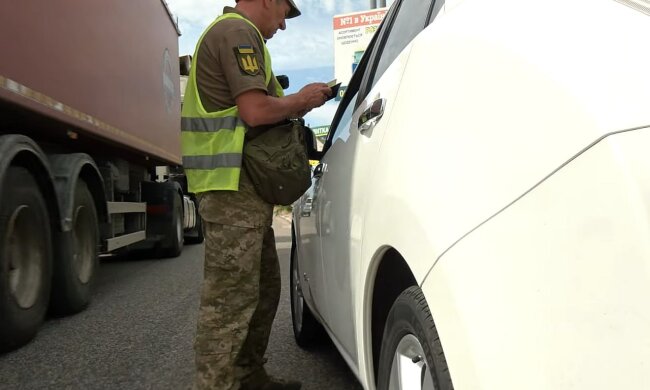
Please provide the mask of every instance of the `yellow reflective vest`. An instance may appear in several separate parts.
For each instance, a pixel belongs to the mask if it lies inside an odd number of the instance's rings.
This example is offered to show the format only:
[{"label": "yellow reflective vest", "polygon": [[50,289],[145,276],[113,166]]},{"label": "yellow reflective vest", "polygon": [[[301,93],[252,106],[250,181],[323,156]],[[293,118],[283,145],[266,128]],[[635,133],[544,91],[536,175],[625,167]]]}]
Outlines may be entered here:
[{"label": "yellow reflective vest", "polygon": [[[242,161],[242,156],[245,134],[247,129],[245,124],[239,115],[237,106],[216,112],[206,112],[199,96],[196,81],[196,66],[192,66],[185,93],[181,118],[181,144],[183,165],[188,182],[188,192],[198,193],[215,190],[238,190]],[[207,31],[220,21],[227,19],[242,19],[254,27],[264,42],[262,35],[254,24],[237,13],[227,13],[217,18],[205,31],[198,42],[196,51],[194,55],[194,63],[198,58],[198,49]],[[278,96],[283,96],[282,88],[272,75],[270,55],[264,43],[264,59],[266,80],[267,87],[273,80]]]}]

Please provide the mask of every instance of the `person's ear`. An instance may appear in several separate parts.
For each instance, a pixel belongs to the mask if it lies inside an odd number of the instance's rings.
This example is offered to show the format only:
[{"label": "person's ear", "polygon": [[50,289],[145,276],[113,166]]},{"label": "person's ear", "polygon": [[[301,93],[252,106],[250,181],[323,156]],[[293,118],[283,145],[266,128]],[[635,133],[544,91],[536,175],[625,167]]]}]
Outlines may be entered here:
[{"label": "person's ear", "polygon": [[271,8],[273,4],[271,4],[277,0],[262,0],[265,9],[269,9]]}]

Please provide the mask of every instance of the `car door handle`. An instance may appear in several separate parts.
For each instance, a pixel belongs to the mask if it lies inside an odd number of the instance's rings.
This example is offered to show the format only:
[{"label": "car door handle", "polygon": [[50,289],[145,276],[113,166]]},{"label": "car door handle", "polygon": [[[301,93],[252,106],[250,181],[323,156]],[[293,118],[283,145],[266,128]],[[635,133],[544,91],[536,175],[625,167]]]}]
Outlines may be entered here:
[{"label": "car door handle", "polygon": [[313,178],[320,178],[326,170],[327,164],[322,162],[320,162],[314,169],[313,174]]},{"label": "car door handle", "polygon": [[368,109],[363,112],[359,118],[358,124],[358,128],[361,133],[368,131],[376,125],[382,117],[384,112],[386,103],[386,99],[381,98],[374,101]]}]

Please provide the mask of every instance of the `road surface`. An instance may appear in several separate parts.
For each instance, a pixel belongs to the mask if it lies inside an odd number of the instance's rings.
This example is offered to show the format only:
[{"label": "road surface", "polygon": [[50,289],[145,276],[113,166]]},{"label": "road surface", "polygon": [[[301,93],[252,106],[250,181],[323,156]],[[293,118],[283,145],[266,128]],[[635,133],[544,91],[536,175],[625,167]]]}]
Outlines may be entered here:
[{"label": "road surface", "polygon": [[[69,317],[48,319],[34,341],[18,350],[0,356],[0,389],[187,389],[191,387],[194,369],[192,343],[195,330],[202,270],[203,245],[186,246],[181,256],[173,259],[102,261],[92,305],[84,312]],[[283,292],[268,350],[268,371],[274,375],[302,380],[304,390],[356,390],[362,388],[330,342],[315,351],[303,351],[295,345],[292,332],[288,288],[288,275],[290,244],[290,225],[286,218],[276,217],[274,223],[283,279]]]}]

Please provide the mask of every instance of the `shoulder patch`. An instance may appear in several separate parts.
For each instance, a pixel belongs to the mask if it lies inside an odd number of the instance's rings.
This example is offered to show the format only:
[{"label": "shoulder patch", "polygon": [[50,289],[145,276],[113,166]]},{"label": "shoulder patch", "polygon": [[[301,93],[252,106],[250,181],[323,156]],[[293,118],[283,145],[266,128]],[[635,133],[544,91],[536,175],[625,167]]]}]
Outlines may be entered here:
[{"label": "shoulder patch", "polygon": [[250,45],[239,45],[233,48],[238,64],[243,73],[254,76],[260,73],[260,70],[255,49]]}]

